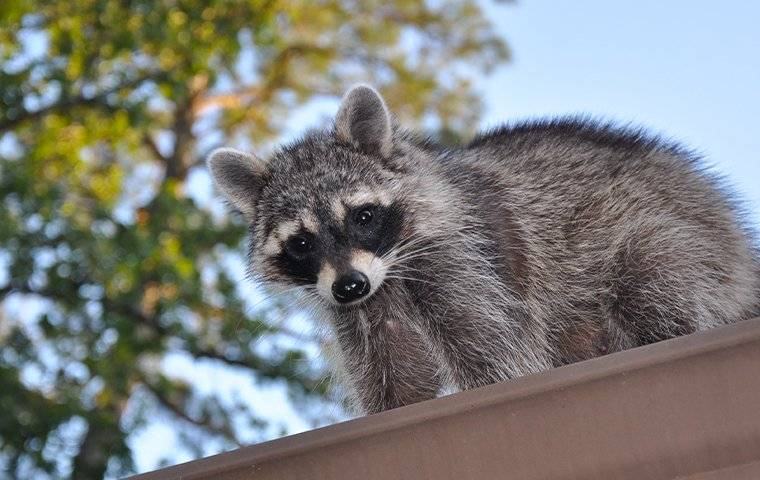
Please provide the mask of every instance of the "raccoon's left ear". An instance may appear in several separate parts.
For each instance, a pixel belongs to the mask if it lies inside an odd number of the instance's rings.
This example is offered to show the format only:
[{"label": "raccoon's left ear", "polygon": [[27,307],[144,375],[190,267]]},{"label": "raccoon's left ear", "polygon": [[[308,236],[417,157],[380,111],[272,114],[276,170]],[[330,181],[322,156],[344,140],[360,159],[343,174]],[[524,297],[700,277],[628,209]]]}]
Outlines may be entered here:
[{"label": "raccoon's left ear", "polygon": [[371,87],[364,85],[359,85],[348,91],[344,96],[335,121],[335,134],[341,141],[349,143],[367,153],[375,153],[380,155],[384,158],[388,158],[392,150],[392,132],[390,115],[384,101],[379,93]]},{"label": "raccoon's left ear", "polygon": [[264,161],[251,154],[229,148],[220,148],[215,150],[208,156],[207,164],[215,184],[231,204],[244,214],[249,221],[253,219],[259,195],[263,186],[266,167]]}]

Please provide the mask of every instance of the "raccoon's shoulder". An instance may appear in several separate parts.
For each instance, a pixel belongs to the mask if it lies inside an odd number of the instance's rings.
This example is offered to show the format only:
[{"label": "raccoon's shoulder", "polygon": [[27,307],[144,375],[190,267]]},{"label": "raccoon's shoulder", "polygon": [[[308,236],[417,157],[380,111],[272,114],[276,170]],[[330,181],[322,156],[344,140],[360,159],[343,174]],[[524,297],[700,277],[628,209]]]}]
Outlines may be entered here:
[{"label": "raccoon's shoulder", "polygon": [[567,116],[555,118],[546,118],[508,123],[481,133],[468,143],[465,149],[472,150],[493,148],[506,149],[517,152],[541,149],[586,149],[594,147],[625,153],[645,154],[654,150],[684,158],[692,157],[691,152],[674,142],[653,134],[644,128],[621,124],[588,116]]}]

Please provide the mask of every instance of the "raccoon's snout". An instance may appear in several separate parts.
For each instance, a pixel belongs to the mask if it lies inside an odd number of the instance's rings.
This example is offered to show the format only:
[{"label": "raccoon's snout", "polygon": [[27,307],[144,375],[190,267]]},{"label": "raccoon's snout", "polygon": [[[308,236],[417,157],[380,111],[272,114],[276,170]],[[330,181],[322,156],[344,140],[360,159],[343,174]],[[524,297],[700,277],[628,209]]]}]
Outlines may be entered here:
[{"label": "raccoon's snout", "polygon": [[373,252],[357,249],[351,251],[348,262],[340,258],[323,261],[317,277],[316,288],[319,295],[328,304],[334,307],[340,305],[355,305],[365,301],[375,293],[383,284],[386,277],[387,269],[382,258],[377,257]]},{"label": "raccoon's snout", "polygon": [[370,290],[370,283],[368,277],[363,273],[357,270],[352,270],[342,276],[332,284],[332,292],[334,299],[340,303],[348,303],[359,299],[365,296]]}]

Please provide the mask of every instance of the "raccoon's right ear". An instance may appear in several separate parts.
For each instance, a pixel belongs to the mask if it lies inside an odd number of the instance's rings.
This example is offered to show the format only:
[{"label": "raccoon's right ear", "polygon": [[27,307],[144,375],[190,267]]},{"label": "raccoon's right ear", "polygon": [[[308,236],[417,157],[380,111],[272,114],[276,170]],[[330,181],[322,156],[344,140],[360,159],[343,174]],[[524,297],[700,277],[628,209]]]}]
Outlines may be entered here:
[{"label": "raccoon's right ear", "polygon": [[379,154],[384,158],[388,158],[392,150],[392,132],[390,115],[384,101],[379,93],[370,86],[358,85],[349,90],[344,97],[335,120],[335,134],[342,141],[351,144],[365,152]]},{"label": "raccoon's right ear", "polygon": [[230,202],[250,220],[253,219],[259,194],[263,185],[263,178],[266,172],[266,166],[264,162],[254,155],[229,148],[222,148],[214,150],[209,156],[207,162],[214,182],[226,198]]}]

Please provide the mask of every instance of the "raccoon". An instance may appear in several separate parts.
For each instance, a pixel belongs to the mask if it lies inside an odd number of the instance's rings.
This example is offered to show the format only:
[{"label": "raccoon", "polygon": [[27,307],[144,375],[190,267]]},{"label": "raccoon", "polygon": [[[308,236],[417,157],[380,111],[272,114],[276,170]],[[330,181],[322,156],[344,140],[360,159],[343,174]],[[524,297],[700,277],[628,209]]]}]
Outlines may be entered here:
[{"label": "raccoon", "polygon": [[212,152],[207,163],[218,188],[250,224],[250,272],[268,286],[299,289],[304,300],[325,316],[340,347],[342,363],[362,411],[372,413],[436,397],[443,387],[469,389],[748,318],[759,314],[760,268],[752,234],[741,222],[740,212],[718,178],[704,169],[694,153],[640,131],[580,118],[538,121],[505,126],[480,135],[462,147],[445,148],[401,128],[390,114],[382,97],[370,86],[356,86],[345,95],[333,124],[280,148],[268,161],[230,148]]}]

